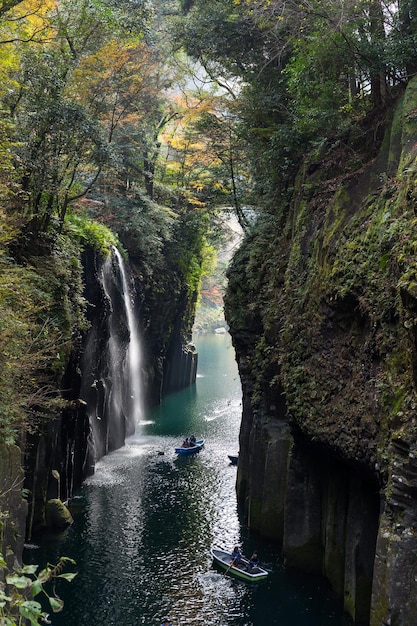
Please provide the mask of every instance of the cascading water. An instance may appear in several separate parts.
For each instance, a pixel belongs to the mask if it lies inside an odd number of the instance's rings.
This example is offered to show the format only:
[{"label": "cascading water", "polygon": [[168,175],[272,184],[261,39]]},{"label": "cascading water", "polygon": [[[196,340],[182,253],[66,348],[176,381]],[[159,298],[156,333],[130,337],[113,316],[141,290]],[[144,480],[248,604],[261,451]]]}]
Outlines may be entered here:
[{"label": "cascading water", "polygon": [[103,287],[110,303],[111,311],[109,318],[109,339],[108,343],[109,357],[110,387],[108,397],[108,410],[109,440],[116,439],[116,445],[111,445],[113,449],[123,444],[125,435],[130,435],[134,433],[141,416],[141,379],[140,375],[141,355],[137,321],[132,304],[132,293],[128,282],[123,258],[117,248],[113,247],[113,255],[106,260],[103,269]]},{"label": "cascading water", "polygon": [[132,294],[127,280],[124,262],[120,252],[114,247],[114,253],[118,261],[122,281],[123,295],[129,332],[130,337],[127,352],[127,368],[128,388],[130,391],[129,399],[130,408],[129,412],[130,422],[134,429],[127,434],[133,434],[143,415],[142,406],[141,379],[141,347],[138,330],[138,321],[134,309],[132,301]]},{"label": "cascading water", "polygon": [[99,305],[101,314],[91,315],[91,328],[84,346],[84,353],[81,367],[82,373],[82,380],[80,396],[86,408],[91,431],[87,463],[90,468],[87,473],[94,471],[94,463],[107,453],[124,445],[126,437],[134,433],[142,415],[142,397],[141,348],[138,328],[139,324],[133,305],[134,295],[129,283],[128,276],[123,259],[118,250],[113,248],[112,253],[106,260],[102,268],[101,283],[105,298],[92,304],[92,311]]}]

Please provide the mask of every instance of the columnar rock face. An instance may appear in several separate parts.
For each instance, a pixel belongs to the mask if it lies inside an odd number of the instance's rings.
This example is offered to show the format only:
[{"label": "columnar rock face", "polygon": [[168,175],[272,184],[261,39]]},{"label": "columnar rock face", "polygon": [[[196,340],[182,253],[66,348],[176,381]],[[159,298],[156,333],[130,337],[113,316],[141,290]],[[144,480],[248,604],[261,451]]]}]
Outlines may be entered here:
[{"label": "columnar rock face", "polygon": [[405,441],[396,441],[393,445],[393,468],[387,487],[389,497],[380,519],[380,528],[376,547],[374,571],[372,614],[371,624],[381,624],[388,614],[391,619],[391,624],[415,624],[417,614],[416,543],[417,513],[416,501],[417,493],[417,459],[415,453]]},{"label": "columnar rock face", "polygon": [[[124,369],[130,336],[120,272],[116,259],[108,260],[88,248],[83,255],[84,281],[89,326],[84,334],[79,333],[79,339],[69,360],[63,381],[63,393],[67,404],[62,413],[48,423],[43,432],[28,436],[25,465],[26,471],[26,486],[32,494],[27,521],[27,537],[47,526],[46,504],[48,500],[68,499],[85,478],[93,473],[96,461],[109,452],[122,446],[127,436],[132,435],[136,427],[129,412],[131,395]],[[176,313],[177,325],[168,316],[159,325],[152,320],[153,310],[145,304],[140,282],[136,279],[136,290],[132,291],[132,301],[141,320],[139,332],[143,340],[140,384],[142,388],[144,404],[156,404],[163,394],[195,383],[197,360],[195,348],[187,343],[184,329],[191,326],[192,320],[187,318],[186,297],[170,305]],[[166,304],[167,294],[160,294],[165,302],[158,307],[155,319],[160,320],[160,311]],[[135,274],[129,266],[129,279]]]},{"label": "columnar rock face", "polygon": [[[165,395],[182,389],[194,383],[196,379],[198,356],[192,340],[192,333],[198,292],[191,293],[182,276],[170,263],[168,258],[165,274],[153,276],[153,281],[140,286],[138,290],[142,292],[143,299],[141,313],[143,324],[144,351],[146,360],[145,383],[146,405],[157,405]],[[133,268],[140,267],[140,259],[132,257]]]},{"label": "columnar rock face", "polygon": [[0,522],[0,537],[1,539],[0,550],[7,562],[9,569],[19,563],[25,537],[24,533],[27,510],[27,504],[22,495],[22,489],[24,477],[23,471],[21,465],[21,450],[15,445],[2,444],[0,447],[0,499],[2,516]]},{"label": "columnar rock face", "polygon": [[[281,543],[288,564],[324,573],[340,596],[356,624],[409,626],[415,622],[417,554],[417,426],[416,414],[417,328],[417,230],[415,181],[417,174],[417,82],[413,81],[386,117],[361,133],[330,144],[307,158],[298,178],[290,211],[277,208],[276,215],[262,218],[243,244],[231,264],[225,307],[238,360],[244,395],[237,487],[239,501],[251,528]],[[385,134],[374,141],[382,127]]]},{"label": "columnar rock face", "polygon": [[121,351],[125,350],[128,339],[126,328],[126,317],[120,295],[120,276],[113,272],[105,290],[103,278],[104,257],[88,249],[83,258],[85,293],[89,326],[84,336],[79,335],[78,345],[74,346],[63,380],[63,394],[67,404],[62,412],[55,419],[48,422],[44,430],[29,436],[26,448],[26,486],[33,495],[30,503],[26,534],[29,538],[47,525],[46,504],[48,500],[60,498],[65,501],[88,475],[93,474],[96,461],[108,452],[123,445],[127,431],[127,424],[123,414],[115,416],[111,410],[111,397],[114,390],[114,383],[110,358],[110,327],[109,320],[112,313],[116,313],[120,328],[117,333]]},{"label": "columnar rock face", "polygon": [[330,450],[323,449],[294,433],[288,421],[275,414],[266,415],[254,414],[244,392],[245,397],[241,433],[237,487],[238,499],[246,515],[250,528],[281,544],[288,564],[309,571],[319,572],[328,577],[337,593],[344,597],[345,606],[358,624],[369,624],[370,602],[380,503],[379,488],[375,478],[371,473],[338,461]]},{"label": "columnar rock face", "polygon": [[192,385],[196,379],[198,358],[198,354],[194,345],[190,343],[184,345],[179,335],[174,342],[167,359],[166,370],[163,378],[162,395],[166,395]]}]

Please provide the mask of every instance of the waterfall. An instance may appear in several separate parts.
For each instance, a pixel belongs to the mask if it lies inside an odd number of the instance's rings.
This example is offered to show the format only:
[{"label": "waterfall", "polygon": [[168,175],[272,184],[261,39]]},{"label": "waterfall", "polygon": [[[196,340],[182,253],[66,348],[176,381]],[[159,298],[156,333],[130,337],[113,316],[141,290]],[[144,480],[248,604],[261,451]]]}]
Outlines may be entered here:
[{"label": "waterfall", "polygon": [[119,265],[122,282],[123,296],[129,332],[129,341],[127,349],[127,372],[130,407],[129,413],[130,421],[133,425],[133,432],[143,416],[142,404],[141,365],[141,345],[138,330],[138,320],[134,310],[132,299],[132,295],[126,275],[125,267],[123,259],[117,248],[114,248],[114,253],[117,259]]},{"label": "waterfall", "polygon": [[123,446],[127,437],[134,434],[143,414],[142,375],[141,347],[138,317],[135,313],[133,282],[118,250],[114,248],[104,262],[102,256],[91,251],[87,251],[84,258],[85,297],[88,304],[86,313],[89,324],[88,330],[83,340],[83,348],[79,364],[74,360],[68,374],[74,382],[74,393],[78,399],[76,407],[68,409],[68,417],[63,420],[63,436],[68,439],[68,475],[70,480],[79,485],[84,477],[94,474],[96,462],[110,452]]},{"label": "waterfall", "polygon": [[107,332],[108,338],[104,353],[97,355],[99,372],[91,386],[96,388],[98,401],[94,399],[95,415],[90,411],[90,419],[94,440],[94,454],[96,461],[108,452],[124,445],[126,436],[133,435],[142,415],[141,372],[141,352],[137,318],[133,307],[133,293],[129,283],[124,261],[118,250],[113,247],[112,255],[107,258],[102,268],[102,284],[109,310],[107,321]]}]

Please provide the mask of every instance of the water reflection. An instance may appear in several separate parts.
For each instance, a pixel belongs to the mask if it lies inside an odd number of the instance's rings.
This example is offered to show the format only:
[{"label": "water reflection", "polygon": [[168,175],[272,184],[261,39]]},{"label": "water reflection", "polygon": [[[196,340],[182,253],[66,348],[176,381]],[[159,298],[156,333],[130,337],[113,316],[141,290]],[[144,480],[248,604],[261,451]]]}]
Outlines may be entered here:
[{"label": "water reflection", "polygon": [[[240,524],[235,497],[236,467],[229,463],[228,454],[237,452],[241,409],[241,392],[228,336],[202,338],[200,345],[200,376],[195,387],[171,396],[149,416],[125,447],[102,459],[94,476],[87,481],[73,505],[75,521],[62,544],[46,543],[36,554],[35,559],[54,561],[60,553],[76,559],[79,574],[71,585],[60,586],[65,602],[64,612],[53,619],[54,626],[145,626],[160,625],[163,615],[169,615],[173,625],[258,626],[269,624],[284,626],[340,626],[344,623],[339,604],[331,596],[324,581],[286,571],[276,548],[252,535]],[[227,576],[213,567],[209,549],[213,544],[228,548],[237,543],[242,544],[245,554],[257,550],[263,565],[272,571],[267,581],[252,586]],[[174,447],[192,432],[206,440],[206,447],[197,455],[177,458]]]}]

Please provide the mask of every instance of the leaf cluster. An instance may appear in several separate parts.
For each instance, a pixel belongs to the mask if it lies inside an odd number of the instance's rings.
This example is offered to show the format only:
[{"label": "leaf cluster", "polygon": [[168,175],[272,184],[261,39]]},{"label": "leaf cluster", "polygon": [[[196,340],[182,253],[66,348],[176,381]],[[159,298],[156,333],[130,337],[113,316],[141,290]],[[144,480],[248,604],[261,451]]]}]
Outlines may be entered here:
[{"label": "leaf cluster", "polygon": [[414,70],[416,31],[411,8],[407,2],[397,6],[382,2],[344,2],[260,0],[228,0],[224,2],[195,0],[184,4],[184,16],[176,21],[176,34],[188,53],[202,64],[211,76],[239,81],[237,93],[238,109],[242,122],[240,132],[253,166],[251,173],[258,206],[265,206],[269,211],[285,213],[294,190],[294,180],[304,156],[316,144],[333,137],[342,137],[369,112],[382,109],[389,104]]},{"label": "leaf cluster", "polygon": [[82,270],[79,258],[80,252],[68,238],[62,237],[53,255],[26,259],[36,265],[21,266],[5,255],[0,255],[0,362],[2,373],[0,380],[0,440],[5,441],[18,441],[22,430],[37,429],[45,419],[49,418],[62,408],[62,400],[59,393],[60,381],[70,351],[79,334],[74,334],[74,328],[79,333],[86,328],[85,303],[83,296]]},{"label": "leaf cluster", "polygon": [[90,218],[86,214],[87,210],[82,208],[78,212],[75,206],[74,210],[70,211],[67,216],[64,227],[64,234],[70,238],[80,242],[84,246],[88,246],[95,250],[99,251],[103,256],[107,256],[110,252],[112,245],[119,249],[123,248],[115,232],[111,230],[103,224]]},{"label": "leaf cluster", "polygon": [[[28,623],[32,626],[36,626],[40,623],[50,623],[48,613],[43,610],[42,605],[36,598],[41,595],[46,597],[51,610],[55,613],[62,611],[64,604],[62,600],[55,591],[55,583],[59,578],[71,582],[78,573],[66,573],[62,571],[69,565],[74,565],[75,561],[67,557],[61,557],[56,565],[47,564],[40,572],[38,565],[25,565],[20,568],[16,569],[14,573],[8,573],[7,563],[0,552],[0,568],[6,572],[5,581],[6,585],[0,588],[0,613],[1,623],[5,626],[21,626]],[[52,591],[48,592],[45,586],[52,583]]]},{"label": "leaf cluster", "polygon": [[[9,53],[16,61],[12,64],[5,59],[0,67],[9,85],[3,96],[4,110],[10,114],[9,142],[13,147],[10,160],[16,172],[16,181],[20,186],[19,202],[15,202],[14,209],[22,215],[26,235],[35,240],[44,233],[56,233],[62,229],[68,207],[89,192],[103,169],[111,165],[117,157],[112,148],[112,136],[118,123],[131,112],[132,97],[145,90],[143,77],[138,72],[138,65],[133,64],[135,54],[148,58],[143,46],[141,29],[150,15],[148,3],[136,1],[116,3],[103,0],[92,2],[78,0],[74,2],[47,3],[42,11],[36,10],[36,27],[30,13],[14,15],[12,8],[8,15],[9,20],[0,25],[16,34],[19,23],[21,39]],[[38,21],[43,24],[42,38],[35,41],[30,37],[24,40],[31,28],[38,29]],[[98,80],[91,80],[94,70]],[[119,45],[115,38],[116,34],[120,39]]]}]

